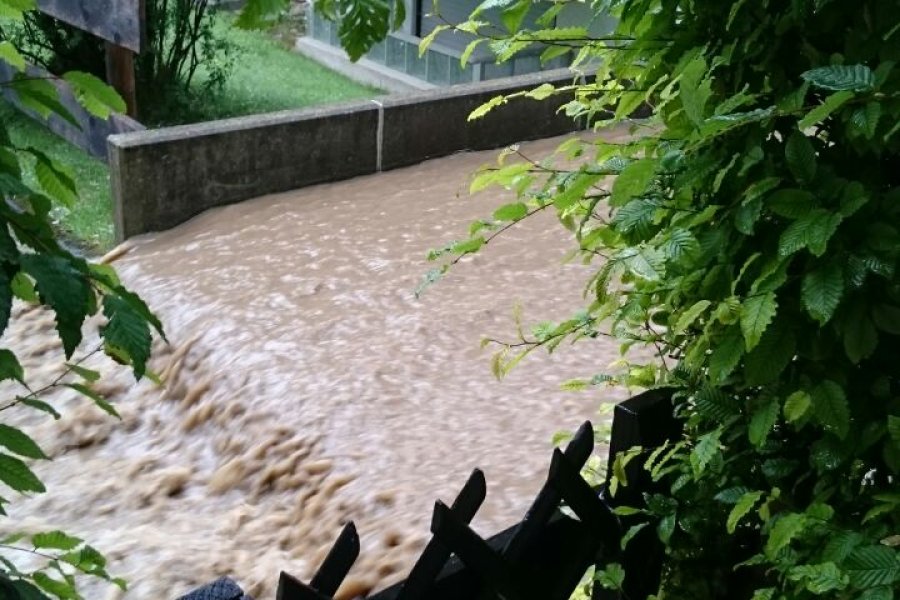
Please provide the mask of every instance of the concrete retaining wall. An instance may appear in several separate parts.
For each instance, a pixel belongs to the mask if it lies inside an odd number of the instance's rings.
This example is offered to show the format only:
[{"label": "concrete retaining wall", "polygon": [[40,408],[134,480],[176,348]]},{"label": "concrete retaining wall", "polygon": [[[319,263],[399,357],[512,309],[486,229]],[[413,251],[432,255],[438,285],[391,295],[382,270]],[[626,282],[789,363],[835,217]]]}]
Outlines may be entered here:
[{"label": "concrete retaining wall", "polygon": [[473,123],[465,121],[470,111],[497,95],[533,88],[547,81],[563,84],[571,82],[571,73],[557,71],[340,105],[325,108],[290,111],[111,136],[108,141],[117,235],[120,240],[142,233],[169,229],[208,209],[263,195],[390,169],[463,150],[496,148],[515,142],[562,134],[577,129],[573,120],[555,112],[568,99],[561,97],[539,102],[528,99],[516,100]]},{"label": "concrete retaining wall", "polygon": [[110,174],[113,193],[116,234],[119,240],[142,233],[168,229],[210,208],[237,202],[261,195],[294,189],[317,183],[348,178],[375,172],[377,151],[375,133],[378,123],[378,108],[370,102],[358,102],[316,110],[290,111],[176,127],[110,137]]}]

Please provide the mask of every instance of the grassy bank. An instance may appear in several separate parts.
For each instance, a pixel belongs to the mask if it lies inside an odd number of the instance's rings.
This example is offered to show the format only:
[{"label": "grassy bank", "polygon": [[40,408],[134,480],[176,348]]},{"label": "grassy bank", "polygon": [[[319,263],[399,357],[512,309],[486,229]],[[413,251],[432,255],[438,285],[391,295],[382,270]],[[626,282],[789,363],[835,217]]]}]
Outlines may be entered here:
[{"label": "grassy bank", "polygon": [[[237,60],[230,78],[207,108],[205,120],[325,104],[349,100],[373,97],[384,93],[375,88],[359,84],[285,47],[265,32],[240,30],[230,27],[233,16],[224,12],[218,18],[216,29],[217,34],[228,37],[238,48]],[[197,83],[202,83],[206,74],[200,71]]]},{"label": "grassy bank", "polygon": [[[0,99],[0,118],[7,127],[13,143],[21,147],[33,147],[68,167],[73,172],[81,200],[73,208],[58,207],[54,209],[54,217],[63,235],[90,249],[105,250],[113,244],[112,212],[108,169],[105,163],[90,156],[82,150],[70,144],[50,131],[40,123],[29,118],[4,101]],[[37,188],[37,183],[29,171],[29,183]]]},{"label": "grassy bank", "polygon": [[[319,105],[354,99],[374,97],[382,92],[374,88],[358,84],[288,49],[265,32],[236,30],[230,27],[233,16],[223,12],[216,25],[217,33],[230,39],[236,47],[237,53],[233,72],[221,89],[196,96],[196,100],[179,108],[178,112],[170,115],[162,125],[198,122],[238,116]],[[74,173],[81,201],[71,209],[60,207],[55,212],[59,227],[65,236],[92,250],[104,251],[113,244],[112,210],[107,166],[53,134],[42,125],[21,114],[8,104],[0,99],[0,117],[7,126],[16,145],[34,147],[69,167]],[[198,90],[202,89],[208,73],[200,70],[195,81]]]}]

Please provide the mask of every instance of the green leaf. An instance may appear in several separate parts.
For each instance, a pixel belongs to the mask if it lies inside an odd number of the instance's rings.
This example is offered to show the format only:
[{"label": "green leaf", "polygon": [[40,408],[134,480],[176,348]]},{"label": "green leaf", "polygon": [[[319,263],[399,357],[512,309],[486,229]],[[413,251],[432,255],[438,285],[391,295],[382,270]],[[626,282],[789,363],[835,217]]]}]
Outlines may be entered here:
[{"label": "green leaf", "polygon": [[39,299],[32,280],[20,270],[11,280],[10,285],[11,290],[14,296],[28,303],[37,303]]},{"label": "green leaf", "polygon": [[763,335],[758,345],[745,358],[745,374],[748,384],[754,386],[766,384],[778,378],[795,356],[796,340],[793,331],[780,320],[772,324]]},{"label": "green leaf", "polygon": [[99,372],[77,365],[71,364],[67,364],[66,367],[83,378],[85,380],[91,383],[93,383],[99,380],[101,376]]},{"label": "green leaf", "polygon": [[504,205],[497,209],[493,214],[493,219],[500,221],[517,221],[527,216],[528,212],[527,206],[524,203],[518,202]]},{"label": "green leaf", "polygon": [[532,0],[518,0],[510,6],[504,9],[501,13],[501,21],[509,33],[514,33],[519,30],[524,19],[532,6]]},{"label": "green leaf", "polygon": [[628,544],[634,537],[638,533],[645,527],[649,524],[647,522],[643,522],[631,526],[620,539],[620,548],[623,552],[625,550]]},{"label": "green leaf", "polygon": [[841,195],[840,206],[840,212],[843,217],[847,217],[851,216],[868,203],[870,199],[867,194],[865,188],[858,181],[853,181],[845,187]]},{"label": "green leaf", "polygon": [[43,590],[62,600],[76,600],[78,595],[73,585],[66,581],[62,581],[52,578],[42,571],[38,571],[32,574],[33,581]]},{"label": "green leaf", "polygon": [[646,158],[631,163],[617,176],[613,184],[610,202],[612,206],[622,206],[635,197],[643,194],[654,178],[658,162],[654,159]]},{"label": "green leaf", "polygon": [[150,355],[151,337],[148,322],[145,316],[136,311],[131,304],[118,297],[112,296],[105,296],[103,300],[103,314],[107,317],[108,321],[101,331],[104,340],[107,353],[113,357],[132,365],[135,376],[139,380],[143,375],[146,368],[146,363]]},{"label": "green leaf", "polygon": [[737,486],[733,487],[727,488],[714,495],[714,499],[718,502],[733,505],[738,503],[743,496],[751,490],[745,486]]},{"label": "green leaf", "polygon": [[682,71],[679,89],[684,111],[690,121],[696,125],[703,123],[706,112],[705,108],[711,95],[711,82],[705,58],[701,53],[687,64]]},{"label": "green leaf", "polygon": [[771,398],[764,404],[760,406],[753,412],[748,429],[748,436],[749,440],[754,446],[759,447],[764,444],[769,433],[777,422],[780,406],[776,398]]},{"label": "green leaf", "polygon": [[485,238],[482,236],[478,236],[455,243],[450,250],[455,254],[465,254],[477,252],[485,243]]},{"label": "green leaf", "polygon": [[492,98],[472,111],[467,118],[468,121],[473,121],[483,117],[496,107],[506,104],[507,100],[506,96],[500,95]]},{"label": "green leaf", "polygon": [[610,563],[601,571],[595,575],[595,579],[603,588],[615,590],[621,589],[625,578],[625,572],[623,567],[618,563]]},{"label": "green leaf", "polygon": [[675,529],[677,516],[674,512],[661,518],[657,526],[657,534],[660,540],[664,544],[668,544]]},{"label": "green leaf", "polygon": [[829,592],[845,588],[849,580],[832,561],[814,565],[799,565],[790,569],[787,577],[793,581],[799,581],[804,583],[807,590],[815,595],[823,595]]},{"label": "green leaf", "polygon": [[2,482],[14,490],[21,492],[35,492],[42,493],[46,490],[43,484],[24,462],[12,456],[6,454],[0,453],[0,482]]},{"label": "green leaf", "polygon": [[799,130],[803,130],[808,128],[823,121],[834,112],[854,97],[854,92],[843,90],[830,95],[825,99],[823,103],[810,110],[798,123]]},{"label": "green leaf", "polygon": [[785,188],[777,191],[770,196],[766,201],[766,206],[773,212],[781,216],[793,219],[802,217],[809,213],[814,204],[814,197],[809,191],[793,188]]},{"label": "green leaf", "polygon": [[875,82],[874,74],[868,66],[858,65],[834,65],[808,70],[801,75],[802,79],[809,82],[812,86],[822,89],[837,91],[845,90],[858,91],[867,91],[873,89]]},{"label": "green leaf", "polygon": [[816,161],[816,152],[809,138],[801,132],[798,131],[791,134],[787,141],[785,148],[785,154],[789,168],[796,179],[802,183],[808,183],[812,182],[815,176],[817,168]]},{"label": "green leaf", "polygon": [[544,100],[555,94],[557,88],[553,84],[545,83],[525,93],[526,97],[532,98],[536,100]]},{"label": "green leaf", "polygon": [[874,323],[880,330],[896,335],[900,335],[900,307],[886,304],[878,304],[872,308],[872,316]]},{"label": "green leaf", "polygon": [[37,290],[42,302],[49,305],[56,314],[57,329],[67,358],[70,357],[81,341],[82,337],[81,327],[87,315],[92,291],[86,277],[74,268],[70,262],[61,257],[42,254],[26,254],[20,258],[22,269],[35,280]]},{"label": "green leaf", "polygon": [[745,347],[741,331],[738,327],[730,327],[724,337],[713,347],[712,352],[709,358],[709,375],[711,380],[715,383],[721,382],[731,374],[740,361],[741,357],[744,355]]},{"label": "green leaf", "polygon": [[289,0],[251,0],[246,2],[235,22],[236,27],[247,29],[258,29],[271,25],[278,17],[282,10],[286,9],[289,4]]},{"label": "green leaf", "polygon": [[49,414],[58,420],[61,416],[52,406],[45,402],[40,400],[24,397],[17,397],[17,401],[22,404]]},{"label": "green leaf", "polygon": [[870,140],[874,138],[877,131],[877,127],[881,116],[882,110],[881,104],[877,102],[869,102],[863,107],[857,108],[851,115],[850,121],[866,138]]},{"label": "green leaf", "polygon": [[870,588],[883,585],[891,585],[900,580],[900,561],[897,550],[884,546],[866,546],[854,550],[847,559],[844,568],[850,576],[851,585],[859,589]]},{"label": "green leaf", "polygon": [[838,531],[829,537],[822,554],[823,560],[839,563],[843,562],[852,551],[863,542],[865,538],[861,534],[851,531]]},{"label": "green leaf", "polygon": [[659,281],[663,275],[664,267],[664,259],[658,252],[651,248],[644,247],[642,248],[627,248],[618,255],[618,259],[622,261],[623,265],[634,275],[647,281]]},{"label": "green leaf", "polygon": [[814,417],[825,429],[834,433],[839,437],[843,439],[849,431],[850,423],[850,411],[843,388],[833,381],[825,380],[817,385],[811,392],[812,406],[812,412]]},{"label": "green leaf", "polygon": [[32,536],[32,543],[36,549],[54,549],[66,551],[74,549],[84,541],[79,538],[71,536],[61,531],[56,530],[54,531],[39,533]]},{"label": "green leaf", "polygon": [[37,159],[34,169],[35,175],[42,188],[46,191],[49,196],[65,206],[70,207],[74,206],[78,199],[76,185],[72,174],[66,169],[52,161],[44,155],[36,155]]},{"label": "green leaf", "polygon": [[10,41],[0,41],[0,59],[13,67],[19,71],[23,71],[26,67],[26,62],[24,58]]},{"label": "green leaf", "polygon": [[21,382],[24,382],[24,372],[16,356],[10,350],[4,349],[0,349],[0,381],[11,379]]},{"label": "green leaf", "polygon": [[679,317],[673,329],[673,333],[680,334],[685,332],[689,326],[693,324],[712,303],[708,300],[702,300],[697,302],[683,312]]},{"label": "green leaf", "polygon": [[828,261],[814,270],[807,273],[803,278],[801,296],[802,302],[808,313],[822,325],[826,324],[831,318],[839,305],[844,292],[844,280],[842,263],[835,261]]},{"label": "green leaf", "polygon": [[47,80],[30,78],[19,72],[14,80],[12,86],[21,104],[26,108],[32,110],[45,119],[52,114],[59,116],[75,127],[80,127],[78,122],[68,109],[60,102],[58,93],[55,87]]},{"label": "green leaf", "polygon": [[34,441],[29,436],[19,429],[4,424],[0,424],[0,444],[15,454],[29,458],[40,459],[46,459],[48,458]]},{"label": "green leaf", "polygon": [[88,386],[78,383],[66,383],[65,386],[78,392],[91,400],[103,411],[112,416],[120,419],[121,417],[112,404],[110,403],[97,392]]},{"label": "green leaf", "polygon": [[756,224],[760,217],[763,203],[761,198],[756,197],[742,202],[736,210],[734,223],[737,230],[745,235],[752,235]]},{"label": "green leaf", "polygon": [[660,204],[656,200],[641,198],[635,198],[625,204],[616,211],[612,223],[616,230],[621,233],[629,233],[633,231],[641,235],[645,234],[653,224],[654,216],[659,208]]},{"label": "green leaf", "polygon": [[827,245],[843,218],[841,214],[821,209],[814,209],[789,225],[782,234],[779,241],[779,255],[788,256],[804,248],[808,248],[814,256],[821,256],[825,252]]},{"label": "green leaf", "polygon": [[765,554],[770,560],[775,558],[779,551],[788,545],[806,526],[807,516],[801,513],[790,513],[782,516],[776,521],[769,534],[765,547]]},{"label": "green leaf", "polygon": [[85,545],[84,547],[76,551],[68,552],[60,557],[61,560],[74,566],[82,572],[98,573],[102,573],[102,569],[106,566],[107,562],[104,556],[94,548],[89,545]]},{"label": "green leaf", "polygon": [[160,336],[164,341],[168,341],[161,323],[157,316],[152,312],[142,298],[133,292],[121,286],[117,286],[110,291],[129,306],[134,313],[145,320]]},{"label": "green leaf", "polygon": [[810,395],[806,392],[801,390],[793,393],[786,399],[783,411],[785,418],[788,422],[794,422],[803,417],[810,408],[812,400]]},{"label": "green leaf", "polygon": [[[419,58],[422,58],[427,50],[433,43],[437,36],[441,33],[449,29],[450,25],[439,24],[433,29],[419,42]],[[469,120],[474,119],[470,114]]]},{"label": "green leaf", "polygon": [[858,598],[858,600],[894,600],[895,596],[892,588],[888,586],[879,586],[871,588],[865,589]]},{"label": "green leaf", "polygon": [[771,587],[762,588],[755,590],[751,600],[773,600],[777,591],[775,588]]},{"label": "green leaf", "polygon": [[24,12],[36,9],[35,0],[0,0],[0,18],[16,20],[17,21],[22,19]]},{"label": "green leaf", "polygon": [[[721,389],[713,386],[706,386],[698,392],[695,399],[697,411],[706,417],[715,421],[724,421],[733,416],[740,414],[740,407],[735,399]],[[739,333],[738,336],[738,343],[743,346]]]},{"label": "green leaf", "polygon": [[847,322],[843,330],[843,339],[845,352],[850,360],[854,363],[858,363],[862,360],[872,355],[878,346],[878,333],[871,319],[864,315],[863,317]]},{"label": "green leaf", "polygon": [[777,303],[774,291],[747,298],[742,305],[740,323],[746,345],[748,351],[752,350],[758,343],[777,312]]},{"label": "green leaf", "polygon": [[890,437],[895,443],[900,444],[900,417],[891,415],[887,416],[887,429]]},{"label": "green leaf", "polygon": [[689,460],[695,477],[699,477],[704,471],[708,465],[716,455],[720,453],[720,438],[723,431],[721,427],[716,429],[699,437],[697,442],[691,452]]},{"label": "green leaf", "polygon": [[726,528],[729,534],[733,534],[738,524],[753,508],[763,495],[762,491],[751,491],[744,494],[741,497],[729,513],[726,523]]},{"label": "green leaf", "polygon": [[482,43],[486,42],[488,40],[485,38],[476,38],[469,43],[466,47],[463,52],[460,56],[460,62],[461,68],[465,68],[468,63],[471,56],[476,48]]},{"label": "green leaf", "polygon": [[[338,26],[338,35],[341,45],[353,62],[358,60],[376,44],[385,38],[396,22],[391,20],[391,5],[383,0],[353,0],[340,3],[341,9]],[[402,3],[397,2],[394,6],[394,10],[403,9]]]},{"label": "green leaf", "polygon": [[113,88],[91,74],[78,71],[70,71],[63,74],[63,79],[68,82],[78,102],[91,114],[101,119],[108,119],[112,113],[124,113],[127,108],[125,102]]}]

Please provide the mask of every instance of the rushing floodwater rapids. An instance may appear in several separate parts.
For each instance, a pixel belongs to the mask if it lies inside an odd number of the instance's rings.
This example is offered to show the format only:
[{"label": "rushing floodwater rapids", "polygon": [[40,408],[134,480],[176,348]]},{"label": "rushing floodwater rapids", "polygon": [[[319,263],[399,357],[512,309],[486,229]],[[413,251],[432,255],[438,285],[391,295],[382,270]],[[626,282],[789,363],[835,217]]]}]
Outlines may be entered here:
[{"label": "rushing floodwater rapids", "polygon": [[[64,415],[60,421],[24,412],[13,418],[38,440],[54,460],[34,464],[50,492],[13,501],[5,527],[32,531],[61,528],[87,538],[110,558],[110,570],[131,582],[126,598],[171,599],[221,575],[232,575],[254,598],[272,599],[279,569],[307,580],[347,520],[356,520],[362,539],[362,555],[338,597],[353,598],[402,578],[426,540],[434,499],[451,500],[476,465],[486,472],[489,496],[473,526],[486,536],[519,520],[546,476],[553,433],[594,417],[600,403],[623,398],[616,390],[576,394],[559,390],[561,380],[603,371],[618,355],[613,342],[597,341],[527,359],[501,383],[490,374],[490,349],[479,349],[482,336],[514,338],[513,305],[522,303],[525,322],[566,318],[581,305],[585,266],[563,262],[572,241],[550,215],[529,220],[466,260],[418,301],[412,293],[427,268],[426,251],[465,234],[468,224],[509,199],[502,193],[467,194],[469,175],[497,153],[458,154],[413,167],[262,198],[208,212],[174,230],[133,240],[114,263],[126,283],[141,294],[164,321],[172,344],[157,344],[151,366],[165,377],[163,389],[147,381],[135,386],[128,373],[92,356],[86,364],[107,372],[98,388],[115,402],[123,418],[116,422],[73,393],[57,392],[51,399]],[[20,305],[4,343],[17,350],[33,383],[52,380],[60,362],[51,315]],[[120,591],[88,587],[90,598],[115,599]],[[556,146],[549,139],[531,147],[536,156]]]}]

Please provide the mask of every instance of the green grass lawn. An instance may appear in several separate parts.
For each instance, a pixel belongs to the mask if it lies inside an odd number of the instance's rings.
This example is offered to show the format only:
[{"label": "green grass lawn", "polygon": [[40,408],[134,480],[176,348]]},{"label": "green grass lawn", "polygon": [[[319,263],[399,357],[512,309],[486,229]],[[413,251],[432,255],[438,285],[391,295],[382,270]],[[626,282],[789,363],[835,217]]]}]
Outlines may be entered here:
[{"label": "green grass lawn", "polygon": [[[377,89],[358,84],[288,49],[264,32],[230,29],[231,15],[222,14],[216,26],[218,32],[229,37],[237,45],[238,54],[230,77],[221,90],[202,95],[203,104],[197,102],[169,120],[169,124],[188,123],[318,105],[353,99],[370,98],[384,93]],[[42,125],[19,113],[7,103],[0,100],[0,118],[9,128],[14,142],[20,146],[32,146],[73,169],[81,200],[73,209],[57,208],[55,214],[60,229],[66,237],[91,250],[102,251],[110,248],[113,242],[112,211],[107,166],[53,134]],[[207,73],[200,71],[195,85],[201,88]]]},{"label": "green grass lawn", "polygon": [[[328,69],[315,62],[288,49],[265,32],[240,30],[229,27],[234,17],[226,12],[218,16],[217,33],[230,39],[237,47],[238,52],[231,76],[220,92],[213,93],[211,101],[198,108],[202,117],[206,120],[326,104],[349,100],[374,97],[385,93],[377,88],[362,85]],[[202,87],[207,74],[200,69],[195,84]]]},{"label": "green grass lawn", "polygon": [[[90,156],[82,150],[57,136],[40,123],[26,116],[4,101],[0,99],[0,119],[7,127],[13,143],[21,147],[32,147],[45,153],[54,160],[67,166],[74,174],[80,197],[79,202],[71,208],[57,207],[53,213],[59,227],[65,237],[88,249],[105,250],[112,246],[113,238],[112,211],[108,169],[105,163]],[[38,186],[30,171],[27,176],[31,185]]]}]

